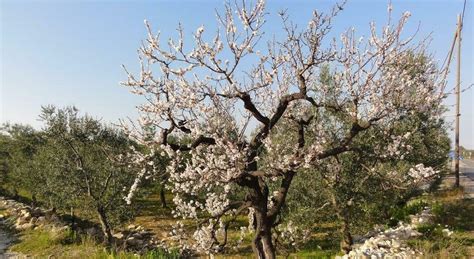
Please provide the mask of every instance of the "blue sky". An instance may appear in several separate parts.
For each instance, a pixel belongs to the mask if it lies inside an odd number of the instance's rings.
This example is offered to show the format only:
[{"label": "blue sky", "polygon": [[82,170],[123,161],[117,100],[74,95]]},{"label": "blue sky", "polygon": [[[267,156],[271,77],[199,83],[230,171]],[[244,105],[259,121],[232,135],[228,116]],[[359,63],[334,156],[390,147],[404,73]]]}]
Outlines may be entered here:
[{"label": "blue sky", "polygon": [[[129,91],[118,83],[126,78],[121,63],[134,71],[138,68],[137,49],[145,34],[144,19],[149,20],[155,30],[161,30],[163,38],[175,35],[175,29],[179,21],[184,25],[186,34],[193,33],[198,26],[203,25],[213,28],[215,19],[215,10],[223,8],[223,1],[199,0],[170,1],[80,0],[0,0],[0,43],[1,57],[0,122],[11,122],[28,123],[40,128],[41,123],[37,120],[41,105],[54,104],[59,106],[76,105],[80,110],[109,122],[117,122],[119,118],[136,117],[135,107],[143,100],[127,92]],[[462,0],[392,0],[395,17],[408,10],[413,14],[406,30],[412,33],[420,23],[419,36],[433,35],[430,50],[441,63],[444,59],[452,41],[456,23],[456,15],[462,11]],[[332,36],[336,36],[353,25],[360,35],[367,35],[369,22],[373,21],[382,26],[386,20],[387,0],[350,0],[340,15],[336,18]],[[276,14],[278,10],[287,9],[293,21],[306,25],[313,9],[328,11],[335,1],[281,1],[269,0],[267,4],[268,17],[265,29],[268,35],[277,32],[281,24]],[[463,88],[473,83],[473,32],[472,1],[468,0],[463,31],[462,82]],[[474,150],[474,89],[463,93],[462,99],[461,144]],[[450,97],[445,101],[449,107],[454,104],[454,99]],[[445,119],[452,121],[454,112],[448,112]],[[450,89],[453,85],[454,73],[450,74]]]}]

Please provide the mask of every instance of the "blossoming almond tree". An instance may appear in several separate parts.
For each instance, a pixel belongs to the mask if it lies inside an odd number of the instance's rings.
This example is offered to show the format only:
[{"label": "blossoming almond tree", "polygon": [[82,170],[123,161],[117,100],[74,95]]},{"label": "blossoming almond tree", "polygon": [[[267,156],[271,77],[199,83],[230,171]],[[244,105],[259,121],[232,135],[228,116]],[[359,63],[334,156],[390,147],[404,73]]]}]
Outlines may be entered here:
[{"label": "blossoming almond tree", "polygon": [[[227,242],[227,229],[231,218],[248,209],[254,210],[256,228],[252,246],[255,254],[261,258],[275,258],[275,249],[272,240],[272,228],[278,224],[278,217],[293,179],[300,168],[317,167],[322,160],[351,150],[351,143],[360,133],[374,126],[387,127],[412,111],[428,112],[439,103],[444,82],[438,78],[438,72],[434,67],[421,78],[412,76],[401,65],[406,55],[425,50],[424,44],[412,44],[413,38],[402,39],[402,30],[410,15],[406,13],[394,24],[390,19],[379,34],[372,23],[370,37],[358,39],[353,28],[342,34],[339,42],[335,39],[327,39],[334,18],[343,7],[336,5],[328,15],[315,11],[307,25],[301,29],[291,22],[286,14],[282,12],[282,35],[266,38],[263,30],[265,21],[265,3],[261,0],[252,6],[227,4],[224,13],[217,15],[218,30],[211,39],[204,27],[198,27],[190,45],[185,44],[185,35],[183,27],[178,27],[178,38],[162,42],[159,33],[154,34],[147,21],[148,37],[139,51],[141,70],[138,76],[128,72],[128,79],[122,84],[131,87],[133,93],[144,96],[147,102],[139,107],[141,114],[140,125],[145,128],[152,125],[161,129],[160,133],[141,142],[152,147],[159,143],[171,160],[168,169],[176,206],[175,216],[198,219],[205,216],[194,235],[195,241],[193,248],[210,253],[218,252]],[[336,69],[333,88],[318,83],[320,67],[328,62]],[[274,128],[287,119],[293,124],[284,142],[274,143],[269,136]],[[317,110],[332,110],[334,115],[331,119],[338,129],[328,132],[322,124],[328,121],[319,119]],[[241,199],[230,199],[230,195],[237,189],[244,189],[247,194]],[[279,189],[270,194],[269,182],[279,183]],[[352,123],[338,123],[338,119],[350,117]],[[128,129],[139,140],[141,132]],[[170,142],[170,138],[187,141]],[[255,134],[246,134],[251,129]]]}]

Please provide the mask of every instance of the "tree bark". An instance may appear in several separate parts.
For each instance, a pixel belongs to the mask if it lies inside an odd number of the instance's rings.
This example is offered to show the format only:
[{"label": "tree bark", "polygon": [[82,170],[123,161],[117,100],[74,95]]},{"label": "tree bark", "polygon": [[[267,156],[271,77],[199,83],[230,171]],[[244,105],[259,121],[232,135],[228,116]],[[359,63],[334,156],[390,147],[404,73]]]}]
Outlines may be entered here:
[{"label": "tree bark", "polygon": [[344,209],[346,208],[341,208],[341,207],[336,198],[336,195],[334,194],[335,190],[333,188],[330,193],[331,193],[331,201],[334,207],[335,207],[336,213],[337,218],[341,221],[342,225],[340,229],[341,237],[340,247],[341,251],[345,253],[346,254],[350,252],[352,248],[353,241],[352,236],[350,232],[350,228],[348,216],[348,212]]},{"label": "tree bark", "polygon": [[17,189],[15,187],[13,190],[13,198],[16,200],[20,199],[19,198],[19,194]]},{"label": "tree bark", "polygon": [[49,208],[53,211],[57,210],[56,209],[51,197],[49,197],[49,202],[48,200],[49,204]]},{"label": "tree bark", "polygon": [[160,190],[160,200],[163,208],[168,208],[166,201],[165,193],[165,189],[163,185]]},{"label": "tree bark", "polygon": [[261,237],[257,234],[256,234],[252,242],[252,249],[257,258],[264,258],[263,247],[262,248]]},{"label": "tree bark", "polygon": [[32,194],[32,203],[31,204],[32,208],[36,208],[37,204],[37,199],[35,194]]},{"label": "tree bark", "polygon": [[268,218],[265,211],[255,209],[255,218],[257,222],[256,235],[253,242],[253,248],[254,252],[259,258],[266,259],[272,259],[276,258],[275,248],[272,241],[272,235],[271,231],[272,223]]},{"label": "tree bark", "polygon": [[111,229],[105,212],[103,208],[102,207],[98,207],[97,210],[98,215],[101,226],[102,231],[104,235],[104,241],[107,246],[110,246],[112,243],[112,238]]},{"label": "tree bark", "polygon": [[272,259],[276,258],[276,254],[272,239],[271,234],[271,230],[268,230],[262,237],[261,241],[262,243],[264,258],[268,259]]},{"label": "tree bark", "polygon": [[75,229],[75,221],[74,208],[72,207],[70,209],[71,223],[71,227],[74,231]]},{"label": "tree bark", "polygon": [[352,235],[351,235],[348,221],[346,217],[345,216],[342,220],[341,237],[341,242],[340,247],[341,245],[341,250],[346,254],[347,254],[351,251],[353,243]]}]

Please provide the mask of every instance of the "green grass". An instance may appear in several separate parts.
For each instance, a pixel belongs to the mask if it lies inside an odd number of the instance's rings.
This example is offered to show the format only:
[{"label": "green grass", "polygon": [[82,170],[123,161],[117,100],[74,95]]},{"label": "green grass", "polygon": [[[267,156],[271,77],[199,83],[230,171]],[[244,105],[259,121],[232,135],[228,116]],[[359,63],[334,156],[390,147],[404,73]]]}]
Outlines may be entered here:
[{"label": "green grass", "polygon": [[331,250],[313,250],[309,251],[301,251],[295,254],[292,254],[288,257],[291,258],[322,258],[320,259],[327,258],[333,258],[337,255],[341,255],[340,252]]},{"label": "green grass", "polygon": [[11,247],[12,251],[40,258],[52,256],[66,258],[66,257],[73,258],[89,257],[91,255],[100,255],[105,249],[95,243],[92,239],[86,238],[71,240],[71,232],[65,232],[57,233],[45,230],[37,229],[35,230],[28,230],[20,233],[16,244]]},{"label": "green grass", "polygon": [[53,248],[59,239],[60,238],[49,232],[37,230],[37,231],[33,230],[29,230],[22,233],[18,241],[19,243],[13,246],[12,249],[14,251],[26,254],[31,254],[40,251],[48,253],[51,248]]},{"label": "green grass", "polygon": [[16,243],[11,247],[11,251],[31,256],[35,258],[79,258],[110,259],[115,258],[120,259],[137,258],[152,259],[171,258],[169,259],[179,258],[178,253],[174,252],[169,253],[159,250],[151,251],[143,255],[139,256],[133,253],[121,251],[114,253],[110,252],[103,246],[99,244],[94,240],[86,236],[77,236],[72,232],[66,232],[56,233],[44,230],[37,229],[35,230],[22,231]]}]

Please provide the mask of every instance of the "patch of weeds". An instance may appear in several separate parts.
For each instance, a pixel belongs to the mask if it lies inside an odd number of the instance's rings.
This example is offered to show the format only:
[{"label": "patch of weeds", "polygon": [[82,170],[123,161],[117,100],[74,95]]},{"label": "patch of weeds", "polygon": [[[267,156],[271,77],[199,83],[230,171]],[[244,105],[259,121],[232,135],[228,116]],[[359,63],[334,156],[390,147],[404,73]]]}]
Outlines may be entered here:
[{"label": "patch of weeds", "polygon": [[455,200],[448,203],[435,203],[432,207],[432,211],[435,216],[435,222],[441,225],[448,225],[456,230],[461,231],[474,231],[474,217],[471,215],[474,215],[474,200],[470,199],[464,199],[462,200]]},{"label": "patch of weeds", "polygon": [[422,200],[419,200],[412,202],[405,205],[405,206],[393,208],[390,213],[391,217],[388,223],[389,226],[392,227],[397,226],[400,221],[407,222],[409,219],[409,215],[414,215],[420,212],[424,209],[424,207],[428,206],[428,203]]},{"label": "patch of weeds", "polygon": [[69,230],[64,233],[63,235],[64,235],[60,242],[61,244],[65,245],[79,243],[81,242],[83,236],[81,235],[77,232],[69,229]]},{"label": "patch of weeds", "polygon": [[335,233],[329,234],[328,233],[319,235],[313,235],[307,242],[302,245],[300,250],[296,252],[289,254],[288,258],[332,258],[340,252],[339,247],[339,233],[336,231]]},{"label": "patch of weeds", "polygon": [[429,205],[428,203],[422,200],[417,201],[412,203],[409,203],[406,207],[406,211],[408,214],[409,215],[413,215],[421,212],[425,207]]},{"label": "patch of weeds", "polygon": [[[466,239],[462,238],[454,237],[428,238],[421,237],[423,238],[412,239],[407,241],[407,244],[418,251],[422,253],[424,258],[464,258],[467,254],[467,246]],[[425,230],[430,231],[432,235],[433,229],[426,228]],[[436,232],[435,228],[434,232]]]},{"label": "patch of weeds", "polygon": [[422,224],[417,226],[417,231],[421,233],[425,238],[430,239],[435,239],[444,238],[445,235],[443,231],[445,228],[444,229],[441,225],[429,224]]}]

